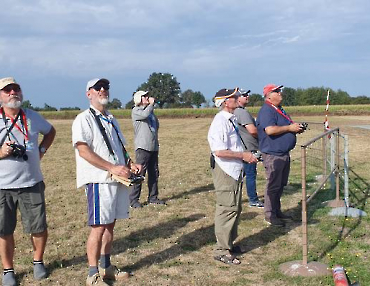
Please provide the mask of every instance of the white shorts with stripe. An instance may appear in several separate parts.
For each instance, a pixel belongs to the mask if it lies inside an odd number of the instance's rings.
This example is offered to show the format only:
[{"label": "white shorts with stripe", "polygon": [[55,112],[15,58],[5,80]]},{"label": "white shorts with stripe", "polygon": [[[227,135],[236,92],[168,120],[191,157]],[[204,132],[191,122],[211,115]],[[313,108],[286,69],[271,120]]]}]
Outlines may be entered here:
[{"label": "white shorts with stripe", "polygon": [[86,192],[88,207],[88,226],[97,225],[103,225],[113,223],[117,219],[124,219],[129,218],[129,194],[130,188],[127,187],[119,183],[90,183],[86,185],[85,192]]}]

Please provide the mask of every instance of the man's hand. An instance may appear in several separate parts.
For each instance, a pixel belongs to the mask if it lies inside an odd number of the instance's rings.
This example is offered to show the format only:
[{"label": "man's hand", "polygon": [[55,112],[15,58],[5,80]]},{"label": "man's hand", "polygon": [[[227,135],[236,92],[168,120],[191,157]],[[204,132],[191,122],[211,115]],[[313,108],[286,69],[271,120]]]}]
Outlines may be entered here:
[{"label": "man's hand", "polygon": [[154,105],[155,101],[156,100],[152,97],[150,97],[148,98],[149,104]]},{"label": "man's hand", "polygon": [[243,161],[249,163],[257,163],[258,161],[256,157],[250,152],[243,152]]},{"label": "man's hand", "polygon": [[290,132],[295,133],[302,133],[304,131],[302,127],[299,123],[294,123],[290,125],[289,124],[289,128]]},{"label": "man's hand", "polygon": [[1,146],[0,153],[0,158],[5,158],[11,155],[13,151],[13,149],[10,145],[10,144],[14,144],[16,142],[12,141],[8,141],[6,142]]},{"label": "man's hand", "polygon": [[130,168],[131,173],[132,173],[136,175],[140,174],[142,171],[142,165],[138,164],[131,163]]},{"label": "man's hand", "polygon": [[131,173],[130,169],[126,166],[122,165],[113,165],[108,171],[112,174],[119,176],[126,177],[124,178],[129,178],[131,174]]}]

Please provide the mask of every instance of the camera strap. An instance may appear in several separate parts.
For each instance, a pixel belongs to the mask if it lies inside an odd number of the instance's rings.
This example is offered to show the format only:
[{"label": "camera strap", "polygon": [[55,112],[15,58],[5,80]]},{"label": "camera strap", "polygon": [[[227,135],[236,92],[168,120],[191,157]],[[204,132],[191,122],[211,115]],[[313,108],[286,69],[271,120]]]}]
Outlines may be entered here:
[{"label": "camera strap", "polygon": [[244,141],[241,136],[238,128],[231,119],[231,117],[229,120],[233,126],[241,141],[246,151],[247,149],[248,151],[248,149]]},{"label": "camera strap", "polygon": [[[21,114],[21,110],[20,110],[14,120],[12,120],[12,124],[11,125],[7,131],[5,135],[1,140],[0,142],[0,146],[2,146],[7,136],[9,137],[9,135],[14,127],[19,118]],[[1,108],[2,118],[4,122],[6,128],[7,125],[7,122],[5,113],[4,108]],[[10,138],[9,139],[10,141]]]},{"label": "camera strap", "polygon": [[[100,130],[104,140],[111,155],[114,156],[114,152],[107,135],[106,131],[101,122],[99,115],[98,116],[93,108],[90,108],[90,111],[93,115]],[[126,165],[130,162],[131,158],[129,157],[128,153],[123,144],[119,135],[118,131],[112,121],[107,121],[112,124],[112,126],[116,133],[120,143],[122,147],[123,152]]]}]

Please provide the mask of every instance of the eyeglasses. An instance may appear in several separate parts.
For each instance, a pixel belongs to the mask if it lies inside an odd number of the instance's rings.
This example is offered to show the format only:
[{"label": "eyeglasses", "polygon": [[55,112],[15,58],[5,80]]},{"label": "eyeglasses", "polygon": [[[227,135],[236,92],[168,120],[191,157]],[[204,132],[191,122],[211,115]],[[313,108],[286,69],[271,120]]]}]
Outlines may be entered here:
[{"label": "eyeglasses", "polygon": [[241,94],[240,97],[249,97],[249,94],[247,93],[245,94]]},{"label": "eyeglasses", "polygon": [[92,88],[97,91],[100,91],[101,89],[102,88],[107,91],[108,91],[110,87],[109,84],[102,82],[100,82],[91,87]]},{"label": "eyeglasses", "polygon": [[19,85],[13,84],[11,84],[6,86],[1,90],[5,92],[5,93],[9,93],[13,90],[15,92],[20,92],[20,90],[21,90]]},{"label": "eyeglasses", "polygon": [[275,89],[277,90],[273,90],[272,92],[281,93],[282,91],[282,89]]}]

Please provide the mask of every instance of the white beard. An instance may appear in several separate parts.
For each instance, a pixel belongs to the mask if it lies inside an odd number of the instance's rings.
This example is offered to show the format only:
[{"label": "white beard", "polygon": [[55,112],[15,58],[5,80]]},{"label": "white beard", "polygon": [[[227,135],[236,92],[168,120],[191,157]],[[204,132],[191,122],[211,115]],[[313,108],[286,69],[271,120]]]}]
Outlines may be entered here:
[{"label": "white beard", "polygon": [[8,108],[17,109],[21,107],[22,103],[22,101],[11,101],[13,102],[9,102],[5,104],[5,103],[2,104],[3,106]]},{"label": "white beard", "polygon": [[109,101],[109,99],[107,98],[99,98],[98,100],[101,105],[107,105]]}]

